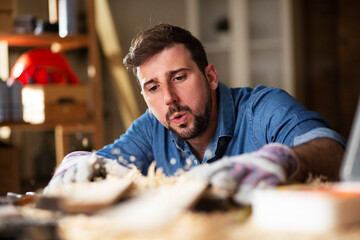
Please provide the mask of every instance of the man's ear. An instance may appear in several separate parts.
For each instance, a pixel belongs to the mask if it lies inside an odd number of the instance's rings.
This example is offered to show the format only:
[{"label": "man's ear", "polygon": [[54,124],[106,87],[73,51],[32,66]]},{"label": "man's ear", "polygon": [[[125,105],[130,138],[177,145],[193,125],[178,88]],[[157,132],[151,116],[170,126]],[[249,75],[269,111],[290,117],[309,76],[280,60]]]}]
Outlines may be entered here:
[{"label": "man's ear", "polygon": [[217,89],[218,85],[218,77],[217,72],[213,64],[209,64],[205,69],[205,75],[209,83],[211,89],[213,90]]}]

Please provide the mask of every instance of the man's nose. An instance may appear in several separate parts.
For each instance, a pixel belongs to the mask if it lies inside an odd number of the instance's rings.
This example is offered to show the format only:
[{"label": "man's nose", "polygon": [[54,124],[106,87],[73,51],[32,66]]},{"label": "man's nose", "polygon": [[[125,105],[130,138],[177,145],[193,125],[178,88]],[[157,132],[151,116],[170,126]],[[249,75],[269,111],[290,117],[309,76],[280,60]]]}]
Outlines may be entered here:
[{"label": "man's nose", "polygon": [[178,98],[175,92],[171,87],[172,86],[168,86],[163,89],[163,93],[164,103],[167,105],[169,105],[177,102],[178,100]]}]

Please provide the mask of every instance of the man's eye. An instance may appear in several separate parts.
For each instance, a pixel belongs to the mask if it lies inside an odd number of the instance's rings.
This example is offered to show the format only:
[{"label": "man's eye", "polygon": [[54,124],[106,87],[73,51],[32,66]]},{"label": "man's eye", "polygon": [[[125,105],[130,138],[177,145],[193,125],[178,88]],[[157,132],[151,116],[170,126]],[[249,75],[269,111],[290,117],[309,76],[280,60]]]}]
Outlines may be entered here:
[{"label": "man's eye", "polygon": [[179,81],[184,80],[186,77],[186,75],[180,75],[182,76],[178,76],[174,78],[174,80]]},{"label": "man's eye", "polygon": [[158,88],[158,86],[153,86],[149,88],[148,91],[151,92],[155,92]]}]

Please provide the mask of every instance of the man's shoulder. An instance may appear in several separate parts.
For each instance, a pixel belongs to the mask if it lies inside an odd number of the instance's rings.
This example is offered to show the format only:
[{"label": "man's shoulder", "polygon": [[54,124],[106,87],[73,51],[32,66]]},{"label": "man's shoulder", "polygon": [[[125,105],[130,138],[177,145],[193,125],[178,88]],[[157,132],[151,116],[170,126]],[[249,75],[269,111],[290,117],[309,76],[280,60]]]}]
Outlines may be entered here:
[{"label": "man's shoulder", "polygon": [[289,96],[285,91],[279,88],[269,87],[263,85],[259,85],[253,88],[251,87],[231,88],[229,88],[234,101],[236,105],[241,104],[251,104],[264,100],[268,101],[269,100],[275,100],[278,98],[285,98]]},{"label": "man's shoulder", "polygon": [[238,95],[238,94],[246,96],[257,96],[265,94],[278,94],[286,91],[282,90],[284,89],[274,87],[270,87],[262,85],[258,85],[255,87],[248,87],[230,88],[230,90],[233,95]]},{"label": "man's shoulder", "polygon": [[294,100],[294,98],[284,90],[280,88],[272,87],[268,87],[263,85],[259,85],[254,88],[247,87],[236,90],[238,91],[238,96],[243,100],[245,99],[249,101],[250,104],[256,104],[260,102],[265,102],[268,104],[273,104],[277,103],[280,104],[285,102],[286,101],[290,100]]}]

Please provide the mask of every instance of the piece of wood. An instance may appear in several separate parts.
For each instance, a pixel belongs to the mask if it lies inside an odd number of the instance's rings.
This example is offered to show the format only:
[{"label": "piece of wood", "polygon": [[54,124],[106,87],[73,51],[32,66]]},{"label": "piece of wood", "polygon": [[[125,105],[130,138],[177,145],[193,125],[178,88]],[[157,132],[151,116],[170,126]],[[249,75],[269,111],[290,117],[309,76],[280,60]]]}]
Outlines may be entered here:
[{"label": "piece of wood", "polygon": [[125,128],[128,128],[134,120],[140,116],[140,111],[137,103],[129,76],[122,62],[122,52],[117,35],[111,12],[107,0],[95,0],[95,21],[96,29],[100,42],[103,51],[110,69],[114,82],[116,95],[118,100],[120,115],[123,121]]},{"label": "piece of wood", "polygon": [[62,52],[81,48],[85,48],[89,46],[91,42],[87,36],[82,34],[72,35],[74,36],[69,36],[65,38],[60,38],[57,34],[51,33],[44,33],[40,35],[24,34],[0,33],[0,41],[6,41],[9,47],[24,47],[49,48],[56,52]]},{"label": "piece of wood", "polygon": [[59,205],[60,209],[66,212],[71,213],[88,213],[96,211],[109,206],[115,203],[129,187],[131,185],[132,181],[128,179],[111,178],[95,182],[88,182],[80,183],[66,184],[58,188],[56,192],[52,192],[49,196],[54,196],[59,198]]},{"label": "piece of wood", "polygon": [[88,77],[89,75],[91,89],[90,90],[92,112],[93,114],[93,120],[96,125],[96,132],[94,133],[94,137],[93,148],[97,150],[103,147],[105,139],[104,134],[103,98],[102,75],[101,60],[100,55],[101,57],[98,40],[95,27],[95,9],[94,0],[87,0],[87,27],[88,34],[87,34],[89,42],[88,49],[89,64],[88,67]]},{"label": "piece of wood", "polygon": [[161,227],[171,222],[181,213],[197,202],[204,192],[208,185],[206,182],[193,180],[187,180],[183,179],[172,185],[162,186],[158,188],[146,191],[138,197],[113,207],[100,212],[99,215],[111,219],[116,226],[117,230],[122,231],[136,231],[149,230]]},{"label": "piece of wood", "polygon": [[56,166],[59,166],[65,156],[68,152],[68,140],[67,135],[64,130],[64,127],[61,125],[59,125],[55,127],[54,136],[55,134],[55,140],[56,158]]},{"label": "piece of wood", "polygon": [[269,230],[274,230],[298,233],[322,233],[360,222],[360,186],[358,183],[354,184],[342,183],[324,186],[308,186],[302,185],[288,186],[271,189],[259,190],[255,191],[252,203],[252,222],[256,227]]}]

